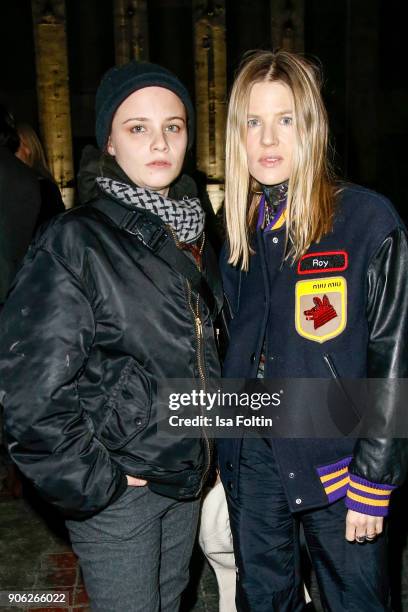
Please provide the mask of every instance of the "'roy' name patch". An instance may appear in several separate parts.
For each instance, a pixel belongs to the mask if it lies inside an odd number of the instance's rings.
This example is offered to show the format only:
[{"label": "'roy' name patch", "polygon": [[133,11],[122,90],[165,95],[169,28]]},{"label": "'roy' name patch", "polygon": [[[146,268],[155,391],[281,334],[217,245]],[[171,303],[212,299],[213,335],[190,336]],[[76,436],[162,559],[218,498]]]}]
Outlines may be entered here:
[{"label": "'roy' name patch", "polygon": [[309,253],[303,256],[299,261],[297,269],[298,274],[303,275],[328,272],[338,272],[346,270],[348,266],[348,255],[346,251],[330,251],[326,252]]}]

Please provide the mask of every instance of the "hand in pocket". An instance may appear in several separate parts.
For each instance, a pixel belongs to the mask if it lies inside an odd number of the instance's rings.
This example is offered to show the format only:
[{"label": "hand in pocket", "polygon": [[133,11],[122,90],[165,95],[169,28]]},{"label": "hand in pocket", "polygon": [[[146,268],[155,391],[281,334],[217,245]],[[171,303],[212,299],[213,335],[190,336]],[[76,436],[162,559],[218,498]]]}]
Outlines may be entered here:
[{"label": "hand in pocket", "polygon": [[139,487],[144,486],[148,483],[147,482],[146,480],[130,476],[131,475],[126,475],[128,484],[128,486],[132,486]]}]

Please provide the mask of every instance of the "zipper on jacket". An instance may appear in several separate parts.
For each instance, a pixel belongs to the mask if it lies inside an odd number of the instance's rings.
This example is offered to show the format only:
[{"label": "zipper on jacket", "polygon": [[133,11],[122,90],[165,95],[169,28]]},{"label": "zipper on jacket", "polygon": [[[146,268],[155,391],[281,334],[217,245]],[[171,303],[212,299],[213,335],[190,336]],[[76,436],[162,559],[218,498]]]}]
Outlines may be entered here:
[{"label": "zipper on jacket", "polygon": [[187,292],[188,302],[189,306],[194,318],[195,327],[196,345],[197,366],[199,375],[202,385],[204,391],[206,390],[206,386],[205,371],[203,363],[202,355],[203,341],[203,329],[202,322],[200,317],[199,308],[199,294],[196,298],[194,305],[193,303],[191,286],[188,280],[187,282]]},{"label": "zipper on jacket", "polygon": [[[196,340],[196,351],[198,372],[203,390],[206,390],[205,370],[203,360],[203,327],[200,315],[200,311],[199,307],[200,303],[200,297],[198,293],[194,304],[193,305],[192,292],[190,282],[186,280],[187,290],[187,300],[194,319],[194,324]],[[207,464],[202,476],[199,488],[196,493],[198,495],[201,491],[210,469],[211,463],[211,445],[206,433],[204,426],[202,429],[207,455]],[[171,233],[178,249],[180,248],[180,244],[174,230],[171,226],[167,226]],[[205,243],[205,234],[203,231],[202,241],[199,253],[202,255]],[[197,267],[201,272],[201,266],[195,261]]]},{"label": "zipper on jacket", "polygon": [[[203,356],[203,327],[200,315],[200,297],[198,293],[194,305],[193,303],[191,285],[187,280],[188,303],[193,315],[195,324],[196,345],[197,365],[200,379],[203,390],[206,391],[206,385],[205,370]],[[211,464],[211,445],[204,427],[202,429],[204,441],[207,453],[207,464],[201,479],[200,485],[197,491],[197,496],[201,491],[209,472]],[[200,249],[200,254],[201,256],[204,247],[205,237],[203,234],[203,240]],[[197,264],[198,269],[201,271],[201,267]]]},{"label": "zipper on jacket", "polygon": [[[206,391],[206,386],[205,371],[203,361],[203,330],[202,323],[199,312],[199,294],[197,297],[194,309],[192,302],[192,293],[190,284],[187,280],[189,299],[189,304],[193,314],[195,322],[195,328],[197,348],[196,348],[198,372],[203,390]],[[202,428],[203,438],[207,454],[207,464],[202,476],[199,487],[197,491],[197,495],[200,493],[207,478],[211,464],[211,445],[206,432],[205,427]]]}]

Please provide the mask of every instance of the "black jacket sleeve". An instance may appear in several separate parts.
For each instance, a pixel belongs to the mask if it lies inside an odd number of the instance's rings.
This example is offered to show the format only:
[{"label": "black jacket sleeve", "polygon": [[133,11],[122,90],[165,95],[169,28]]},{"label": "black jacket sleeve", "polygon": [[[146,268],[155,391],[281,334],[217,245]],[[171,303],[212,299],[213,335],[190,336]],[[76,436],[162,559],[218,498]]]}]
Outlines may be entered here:
[{"label": "black jacket sleeve", "polygon": [[106,506],[122,493],[127,485],[125,474],[111,461],[108,451],[94,435],[92,425],[81,405],[76,382],[85,366],[94,338],[95,323],[92,309],[82,282],[63,259],[41,248],[32,248],[0,317],[0,402],[4,404],[5,426],[11,457],[44,497],[68,516],[78,517],[91,515]]},{"label": "black jacket sleeve", "polygon": [[369,331],[369,339],[367,361],[369,378],[388,379],[390,384],[378,385],[372,396],[375,404],[371,408],[381,414],[382,429],[391,433],[390,437],[373,439],[362,438],[357,443],[353,459],[349,467],[350,473],[371,482],[389,485],[401,485],[408,472],[408,439],[393,437],[397,407],[401,405],[402,398],[398,395],[404,387],[399,385],[395,379],[408,378],[408,239],[404,228],[397,228],[388,235],[372,259],[368,269],[368,288],[367,315]]}]

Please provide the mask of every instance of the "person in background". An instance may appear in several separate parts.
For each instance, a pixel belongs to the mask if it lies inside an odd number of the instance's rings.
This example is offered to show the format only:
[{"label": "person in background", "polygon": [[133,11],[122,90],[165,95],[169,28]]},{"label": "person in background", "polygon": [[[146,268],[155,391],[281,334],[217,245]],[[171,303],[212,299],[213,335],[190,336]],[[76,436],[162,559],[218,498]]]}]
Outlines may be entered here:
[{"label": "person in background", "polygon": [[182,169],[187,147],[191,147],[194,139],[194,110],[187,90],[175,75],[159,65],[137,61],[109,70],[100,83],[96,98],[96,139],[103,155],[97,166],[97,196],[89,205],[79,206],[53,219],[33,244],[0,319],[0,394],[3,398],[10,455],[44,498],[63,512],[74,551],[78,557],[93,612],[177,612],[189,574],[189,563],[197,529],[201,494],[209,472],[212,453],[207,437],[172,436],[157,429],[161,406],[157,391],[167,379],[192,378],[200,389],[210,377],[220,376],[213,322],[224,301],[216,258],[204,235],[204,214],[199,200],[183,188]]},{"label": "person in background", "polygon": [[[11,284],[30,243],[36,227],[40,206],[40,197],[38,183],[34,173],[14,155],[19,146],[19,138],[13,117],[4,105],[0,104],[0,313],[2,309]],[[2,440],[3,436],[1,398],[0,399],[0,491],[5,488],[16,496],[20,496],[21,488],[14,465],[11,463]]]},{"label": "person in background", "polygon": [[34,129],[28,123],[22,123],[17,125],[17,129],[20,142],[19,146],[15,154],[23,162],[33,169],[37,176],[39,183],[41,199],[41,206],[36,225],[37,228],[52,217],[65,211],[64,205],[60,191],[51,173],[48,165],[43,147]]},{"label": "person in background", "polygon": [[19,147],[19,138],[13,117],[4,105],[0,105],[0,310],[5,301],[8,290],[33,236],[36,226],[40,208],[40,196],[38,182],[33,171],[14,156]]},{"label": "person in background", "polygon": [[[327,160],[328,121],[321,95],[319,70],[302,56],[283,51],[256,51],[249,55],[237,75],[230,98],[227,123],[225,203],[228,241],[220,261],[224,287],[233,316],[229,327],[230,341],[223,368],[226,378],[331,379],[342,386],[342,379],[400,379],[408,376],[408,241],[405,227],[387,198],[367,189],[335,180]],[[324,609],[338,612],[390,610],[386,535],[383,528],[393,490],[407,477],[408,441],[392,437],[399,399],[396,385],[393,392],[372,394],[369,413],[383,424],[384,438],[369,438],[304,439],[300,430],[294,438],[260,436],[219,440],[218,449],[221,477],[226,490],[237,566],[237,608],[239,612],[295,612],[305,609],[299,550],[299,528],[301,523],[317,579]],[[300,417],[308,406],[303,396],[292,394],[290,408]]]}]

